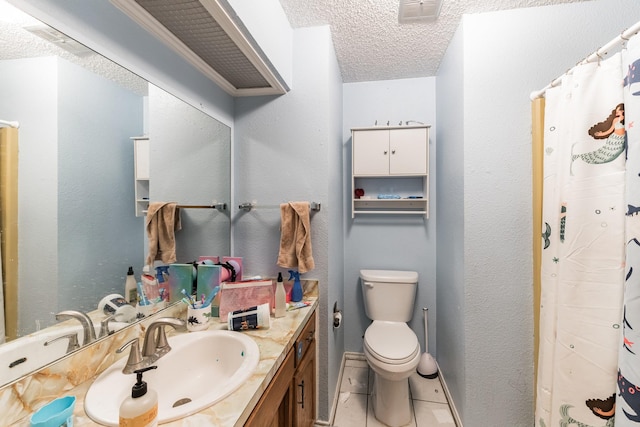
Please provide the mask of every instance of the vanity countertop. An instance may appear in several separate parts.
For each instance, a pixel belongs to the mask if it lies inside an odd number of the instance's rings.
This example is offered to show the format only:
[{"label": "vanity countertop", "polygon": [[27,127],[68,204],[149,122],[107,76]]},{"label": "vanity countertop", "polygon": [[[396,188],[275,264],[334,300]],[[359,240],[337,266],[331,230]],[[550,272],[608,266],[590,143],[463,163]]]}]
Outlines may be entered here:
[{"label": "vanity countertop", "polygon": [[[242,426],[245,422],[284,360],[288,351],[293,345],[308,320],[317,307],[317,286],[305,286],[305,300],[312,303],[308,307],[287,312],[286,316],[282,318],[271,318],[271,324],[269,329],[241,332],[252,337],[258,345],[260,352],[260,360],[254,374],[237,390],[221,401],[195,414],[183,419],[170,422],[161,425],[171,427],[199,425],[234,426]],[[64,392],[63,395],[75,395],[77,400],[74,412],[74,426],[100,426],[86,415],[83,406],[84,398],[95,376]],[[208,329],[227,329],[226,324],[216,320],[212,320]],[[29,416],[11,425],[20,427],[29,426]],[[163,390],[156,390],[160,395]]]}]

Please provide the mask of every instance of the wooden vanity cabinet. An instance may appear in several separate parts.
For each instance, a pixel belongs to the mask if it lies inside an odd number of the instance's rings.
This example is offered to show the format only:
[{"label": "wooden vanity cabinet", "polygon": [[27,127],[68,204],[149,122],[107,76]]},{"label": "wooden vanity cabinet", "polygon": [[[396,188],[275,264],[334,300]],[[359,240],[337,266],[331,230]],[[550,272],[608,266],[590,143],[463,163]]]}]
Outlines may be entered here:
[{"label": "wooden vanity cabinet", "polygon": [[316,379],[316,361],[315,356],[316,352],[315,345],[316,321],[314,312],[295,344],[296,356],[296,368],[293,380],[294,386],[294,401],[293,414],[294,426],[299,427],[313,426],[315,421]]},{"label": "wooden vanity cabinet", "polygon": [[244,427],[298,427],[313,426],[315,419],[316,381],[315,364],[315,342],[316,316],[314,311],[292,349],[289,350],[283,363],[265,391],[246,422]]}]

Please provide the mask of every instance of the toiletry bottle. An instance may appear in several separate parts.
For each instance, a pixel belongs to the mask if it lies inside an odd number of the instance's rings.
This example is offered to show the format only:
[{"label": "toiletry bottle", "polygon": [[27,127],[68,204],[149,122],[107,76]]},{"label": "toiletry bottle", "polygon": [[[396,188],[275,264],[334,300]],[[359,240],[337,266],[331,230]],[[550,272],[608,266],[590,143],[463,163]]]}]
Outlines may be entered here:
[{"label": "toiletry bottle", "polygon": [[279,271],[277,279],[275,295],[275,317],[277,318],[285,316],[286,312],[286,298],[284,286],[283,281],[282,275]]},{"label": "toiletry bottle", "polygon": [[135,305],[137,301],[137,283],[134,274],[133,268],[131,265],[128,270],[127,275],[125,282],[125,293],[124,291],[125,300],[129,303]]},{"label": "toiletry bottle", "polygon": [[303,292],[300,280],[300,273],[297,271],[289,270],[290,275],[289,280],[294,279],[294,283],[291,292],[291,302],[298,302],[302,300],[303,296]]},{"label": "toiletry bottle", "polygon": [[146,382],[142,381],[142,377],[143,373],[149,370],[158,368],[156,365],[134,371],[137,376],[137,383],[132,387],[131,396],[126,398],[120,406],[119,413],[119,427],[157,427],[158,405],[158,397],[155,391],[147,388]]},{"label": "toiletry bottle", "polygon": [[156,279],[158,283],[159,291],[161,295],[162,300],[169,301],[170,297],[169,278],[169,272],[168,274],[169,267],[167,264],[162,266],[156,266]]}]

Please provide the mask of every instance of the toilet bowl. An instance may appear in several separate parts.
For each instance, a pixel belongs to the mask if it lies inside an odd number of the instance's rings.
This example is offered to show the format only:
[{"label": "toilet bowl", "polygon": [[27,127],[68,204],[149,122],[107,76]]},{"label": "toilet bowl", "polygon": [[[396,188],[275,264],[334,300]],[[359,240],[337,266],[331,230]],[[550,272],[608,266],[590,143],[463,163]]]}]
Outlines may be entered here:
[{"label": "toilet bowl", "polygon": [[408,379],[415,370],[420,360],[420,348],[417,338],[411,329],[405,323],[374,321],[365,332],[364,347],[364,354],[369,366],[374,372],[374,382],[372,400],[375,415],[378,420],[392,427],[404,426],[411,421],[411,412]]},{"label": "toilet bowl", "polygon": [[365,332],[363,344],[364,354],[368,364],[374,372],[374,383],[372,397],[374,415],[378,420],[391,427],[398,427],[411,423],[411,407],[408,379],[417,367],[421,356],[419,343],[415,334],[406,323],[411,319],[418,275],[414,272],[391,271],[385,270],[362,270],[361,275],[366,314],[373,321]]}]

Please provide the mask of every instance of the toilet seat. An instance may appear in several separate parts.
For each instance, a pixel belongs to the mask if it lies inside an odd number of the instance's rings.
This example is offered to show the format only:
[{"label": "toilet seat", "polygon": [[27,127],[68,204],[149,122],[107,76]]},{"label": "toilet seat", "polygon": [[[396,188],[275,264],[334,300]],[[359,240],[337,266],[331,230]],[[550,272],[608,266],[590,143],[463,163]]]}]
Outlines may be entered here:
[{"label": "toilet seat", "polygon": [[400,322],[375,321],[366,329],[363,344],[371,355],[381,362],[394,365],[410,362],[420,351],[418,340],[415,334],[406,323]]}]

